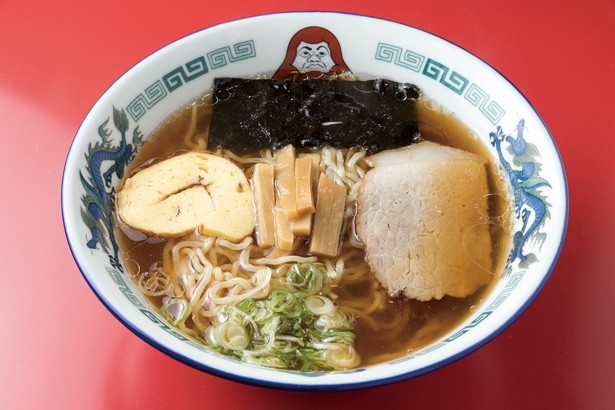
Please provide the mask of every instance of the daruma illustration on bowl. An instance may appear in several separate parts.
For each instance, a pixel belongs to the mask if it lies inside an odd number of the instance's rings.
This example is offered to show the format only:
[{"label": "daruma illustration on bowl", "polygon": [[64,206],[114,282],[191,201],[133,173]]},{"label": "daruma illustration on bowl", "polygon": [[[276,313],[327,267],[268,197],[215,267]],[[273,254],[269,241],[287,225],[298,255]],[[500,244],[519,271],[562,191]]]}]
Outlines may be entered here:
[{"label": "daruma illustration on bowl", "polygon": [[184,363],[219,376],[251,384],[295,390],[339,390],[381,385],[418,376],[469,354],[503,331],[534,299],[550,275],[563,242],[567,218],[567,189],[563,167],[553,140],[534,109],[512,84],[478,58],[438,37],[401,24],[364,16],[319,12],[302,12],[259,16],[218,25],[180,39],[141,61],[115,82],[94,105],[78,131],[67,157],[62,188],[63,217],[69,246],[87,283],[111,313],[143,340]]}]

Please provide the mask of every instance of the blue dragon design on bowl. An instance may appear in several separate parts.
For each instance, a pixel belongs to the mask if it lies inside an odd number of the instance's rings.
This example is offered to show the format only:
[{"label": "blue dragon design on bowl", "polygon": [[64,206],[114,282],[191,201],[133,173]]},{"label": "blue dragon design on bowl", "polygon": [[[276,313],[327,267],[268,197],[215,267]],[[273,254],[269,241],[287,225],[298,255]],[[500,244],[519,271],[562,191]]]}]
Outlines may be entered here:
[{"label": "blue dragon design on bowl", "polygon": [[[501,166],[508,176],[514,199],[514,211],[517,218],[522,221],[522,227],[513,234],[513,247],[507,267],[508,271],[513,262],[519,259],[519,267],[525,268],[537,260],[536,254],[532,253],[527,254],[523,252],[524,245],[532,240],[541,245],[546,239],[546,233],[540,231],[546,220],[550,215],[549,211],[550,205],[540,189],[542,187],[550,187],[549,182],[540,176],[541,164],[535,159],[541,155],[535,145],[527,142],[523,135],[525,128],[525,121],[521,118],[516,127],[516,137],[504,133],[501,126],[497,126],[496,131],[490,133],[490,141],[497,153]],[[511,157],[510,163],[505,157],[501,146],[504,141],[508,144],[506,151]]]},{"label": "blue dragon design on bowl", "polygon": [[[119,145],[115,144],[110,138],[113,134],[109,127],[109,117],[98,128],[98,135],[101,141],[89,146],[85,156],[86,164],[86,176],[80,171],[80,179],[85,192],[81,199],[82,203],[81,216],[83,221],[90,231],[91,237],[87,241],[88,248],[97,249],[99,245],[108,256],[111,266],[120,271],[124,271],[118,255],[119,250],[115,239],[114,228],[115,223],[113,218],[115,189],[112,184],[114,174],[118,179],[123,178],[125,168],[133,159],[138,147],[143,143],[143,136],[138,126],[133,130],[132,143],[127,142],[126,134],[129,129],[129,121],[124,109],[120,110],[113,107],[113,123],[120,135]],[[109,167],[104,169],[104,165]]]}]

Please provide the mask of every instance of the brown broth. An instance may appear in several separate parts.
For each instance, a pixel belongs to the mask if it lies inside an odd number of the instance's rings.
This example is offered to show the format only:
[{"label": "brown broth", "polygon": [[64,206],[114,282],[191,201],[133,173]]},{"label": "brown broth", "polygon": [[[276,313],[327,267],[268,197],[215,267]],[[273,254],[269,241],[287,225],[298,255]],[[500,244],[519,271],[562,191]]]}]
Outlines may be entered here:
[{"label": "brown broth", "polygon": [[[443,337],[468,318],[475,306],[480,304],[496,281],[498,275],[494,273],[494,279],[488,286],[465,298],[444,297],[440,300],[424,302],[386,295],[386,309],[371,314],[372,324],[375,320],[379,326],[377,330],[364,318],[358,316],[354,331],[356,335],[355,347],[361,358],[361,366],[371,365],[404,356],[436,341]],[[485,221],[492,224],[494,272],[501,271],[510,248],[509,196],[499,175],[498,169],[487,149],[466,125],[453,114],[443,112],[429,100],[421,98],[419,102],[419,128],[424,139],[429,140],[480,154],[489,160],[489,184],[494,198],[490,205],[489,215],[485,215]],[[166,120],[150,137],[149,142],[143,145],[126,174],[127,178],[140,167],[157,160],[167,158],[179,152],[195,148],[186,144],[184,137],[191,128],[192,105],[188,105]],[[129,239],[123,231],[118,229],[117,238],[129,271],[134,274],[141,267],[145,269],[160,262],[164,242],[155,238],[146,241]],[[342,280],[334,290],[339,297],[337,303],[341,306],[354,297],[366,296],[376,288],[383,292],[375,278],[371,277],[358,285],[349,285]],[[197,137],[206,141],[208,124],[211,114],[211,108],[206,98],[195,102],[198,106],[196,128]],[[158,308],[161,300],[151,300],[152,304]]]}]

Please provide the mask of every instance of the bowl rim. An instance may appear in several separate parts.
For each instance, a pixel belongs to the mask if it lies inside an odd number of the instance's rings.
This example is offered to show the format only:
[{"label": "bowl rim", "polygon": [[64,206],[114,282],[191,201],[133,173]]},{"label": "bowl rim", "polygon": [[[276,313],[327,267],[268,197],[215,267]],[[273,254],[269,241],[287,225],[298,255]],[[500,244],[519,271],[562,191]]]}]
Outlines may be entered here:
[{"label": "bowl rim", "polygon": [[[110,84],[90,108],[81,122],[69,147],[63,169],[61,187],[61,207],[64,233],[72,256],[83,278],[99,300],[116,319],[142,340],[163,353],[191,367],[225,379],[256,386],[295,391],[338,391],[374,387],[395,383],[410,379],[444,367],[476,351],[491,341],[518,319],[533,302],[544,287],[551,275],[560,256],[566,236],[569,216],[569,189],[563,160],[552,135],[539,113],[518,87],[497,69],[480,57],[452,41],[431,32],[406,23],[371,15],[347,12],[320,10],[305,10],[301,11],[285,11],[251,15],[228,20],[199,29],[184,35],[158,48],[139,60],[127,69]],[[548,267],[544,268],[544,274],[532,293],[526,297],[524,302],[504,321],[490,333],[475,341],[469,346],[439,361],[412,371],[385,377],[356,382],[338,382],[307,384],[298,384],[259,379],[225,371],[205,363],[197,361],[167,347],[150,336],[132,322],[114,307],[113,303],[107,299],[88,276],[86,267],[82,265],[77,255],[76,246],[71,240],[70,233],[72,216],[66,214],[66,196],[67,172],[77,139],[86,121],[95,109],[97,105],[115,85],[121,79],[144,63],[150,56],[158,54],[187,38],[215,28],[238,24],[246,20],[265,19],[285,15],[326,15],[353,16],[402,26],[427,34],[462,51],[483,64],[514,89],[522,100],[527,104],[543,127],[552,144],[556,156],[559,161],[559,173],[561,173],[564,202],[563,207],[561,232],[552,232],[560,240]]]}]

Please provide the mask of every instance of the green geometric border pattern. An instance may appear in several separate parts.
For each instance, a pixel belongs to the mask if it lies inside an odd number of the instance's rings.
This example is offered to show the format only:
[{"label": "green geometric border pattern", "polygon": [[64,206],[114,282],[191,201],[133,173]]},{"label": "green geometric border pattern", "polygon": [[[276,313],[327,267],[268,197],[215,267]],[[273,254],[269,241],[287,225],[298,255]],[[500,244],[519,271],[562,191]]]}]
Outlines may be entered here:
[{"label": "green geometric border pattern", "polygon": [[383,43],[378,43],[374,59],[381,61],[390,63],[422,74],[429,78],[437,81],[457,94],[464,97],[471,104],[479,109],[481,113],[495,125],[503,117],[505,113],[504,109],[481,88],[476,84],[470,81],[467,77],[443,64],[431,58],[422,55],[411,50],[405,49],[391,44]]},{"label": "green geometric border pattern", "polygon": [[127,105],[126,110],[135,123],[150,109],[170,93],[183,85],[209,72],[209,68],[213,70],[223,67],[229,64],[256,56],[255,44],[253,40],[247,40],[228,46],[221,47],[206,53],[205,56],[200,56],[170,71],[147,87],[140,93]]}]

